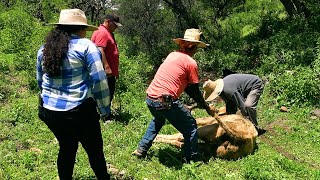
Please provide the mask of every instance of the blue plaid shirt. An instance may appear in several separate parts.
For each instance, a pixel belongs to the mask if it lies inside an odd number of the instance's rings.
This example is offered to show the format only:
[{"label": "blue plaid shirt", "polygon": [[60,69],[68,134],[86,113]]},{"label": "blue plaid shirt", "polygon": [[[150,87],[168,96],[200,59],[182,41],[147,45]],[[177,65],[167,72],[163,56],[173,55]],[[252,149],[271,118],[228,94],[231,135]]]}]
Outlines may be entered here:
[{"label": "blue plaid shirt", "polygon": [[60,111],[66,111],[76,107],[90,97],[92,97],[96,100],[101,116],[104,116],[110,113],[110,96],[108,84],[101,60],[101,54],[98,48],[88,39],[73,35],[72,36],[69,45],[69,49],[67,57],[63,62],[61,70],[61,75],[57,77],[51,78],[45,73],[44,74],[42,65],[43,53],[43,45],[39,50],[37,54],[37,78],[38,84],[41,90],[41,96],[43,100],[43,106],[49,110]]}]

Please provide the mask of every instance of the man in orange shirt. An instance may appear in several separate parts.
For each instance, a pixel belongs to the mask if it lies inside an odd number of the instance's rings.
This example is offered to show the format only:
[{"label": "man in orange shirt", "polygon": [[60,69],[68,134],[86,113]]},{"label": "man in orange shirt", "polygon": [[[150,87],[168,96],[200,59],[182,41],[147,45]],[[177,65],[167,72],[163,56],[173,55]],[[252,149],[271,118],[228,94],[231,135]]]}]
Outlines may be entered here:
[{"label": "man in orange shirt", "polygon": [[[119,17],[115,15],[111,14],[107,14],[104,19],[104,21],[99,27],[92,35],[91,39],[98,47],[102,55],[102,60],[105,72],[107,76],[108,84],[110,92],[110,107],[114,96],[116,80],[119,76],[119,54],[117,44],[113,33],[116,29],[118,27],[122,26],[119,21]],[[110,116],[107,118],[109,121],[112,115],[110,112]]]},{"label": "man in orange shirt", "polygon": [[133,154],[139,157],[145,157],[149,148],[150,148],[154,139],[165,123],[166,118],[179,132],[183,134],[185,140],[184,153],[184,159],[187,163],[192,160],[196,160],[198,151],[197,148],[197,127],[195,119],[192,116],[190,112],[178,99],[183,92],[184,91],[195,100],[200,108],[206,109],[208,113],[210,109],[208,105],[205,101],[199,89],[199,84],[198,67],[196,62],[192,57],[196,52],[199,47],[203,48],[209,45],[200,41],[201,32],[197,29],[187,29],[184,34],[184,38],[173,39],[174,42],[179,45],[179,51],[171,52],[159,68],[153,80],[146,91],[147,95],[146,102],[151,113],[154,116],[145,134]]}]

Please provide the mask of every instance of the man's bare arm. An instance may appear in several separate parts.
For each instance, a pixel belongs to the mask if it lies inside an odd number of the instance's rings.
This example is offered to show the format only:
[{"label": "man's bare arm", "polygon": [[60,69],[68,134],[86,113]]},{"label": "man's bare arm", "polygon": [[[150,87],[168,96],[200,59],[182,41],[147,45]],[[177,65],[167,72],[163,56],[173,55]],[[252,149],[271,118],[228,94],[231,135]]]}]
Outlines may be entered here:
[{"label": "man's bare arm", "polygon": [[112,70],[111,70],[109,65],[107,61],[107,60],[103,47],[98,47],[101,52],[102,56],[102,61],[106,75],[109,76],[111,76],[112,72]]}]

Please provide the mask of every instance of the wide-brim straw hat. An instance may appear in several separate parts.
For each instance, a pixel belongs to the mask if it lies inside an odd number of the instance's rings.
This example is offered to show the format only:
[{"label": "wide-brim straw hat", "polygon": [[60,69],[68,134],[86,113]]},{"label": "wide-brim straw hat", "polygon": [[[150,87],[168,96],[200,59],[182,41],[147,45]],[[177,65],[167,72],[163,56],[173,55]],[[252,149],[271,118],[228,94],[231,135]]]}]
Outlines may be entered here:
[{"label": "wide-brim straw hat", "polygon": [[204,82],[203,86],[204,92],[203,96],[206,102],[207,101],[211,101],[218,97],[222,91],[224,86],[224,84],[223,79],[218,79],[215,81],[208,80]]},{"label": "wide-brim straw hat", "polygon": [[87,19],[84,12],[82,10],[78,9],[62,9],[60,13],[59,22],[57,23],[52,23],[49,25],[80,25],[87,26],[86,30],[89,31],[93,31],[98,29],[96,26],[90,25],[87,23]]},{"label": "wide-brim straw hat", "polygon": [[193,42],[197,44],[197,47],[204,48],[210,45],[205,43],[201,41],[200,40],[200,35],[203,33],[198,29],[187,29],[185,32],[184,37],[182,38],[176,38],[172,40],[177,44],[180,45],[182,42],[183,41]]}]

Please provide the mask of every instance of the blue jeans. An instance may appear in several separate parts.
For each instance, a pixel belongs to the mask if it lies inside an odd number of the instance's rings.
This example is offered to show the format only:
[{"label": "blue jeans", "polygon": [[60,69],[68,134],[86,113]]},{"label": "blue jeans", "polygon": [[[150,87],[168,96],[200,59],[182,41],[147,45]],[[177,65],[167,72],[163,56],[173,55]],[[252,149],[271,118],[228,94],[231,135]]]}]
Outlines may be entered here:
[{"label": "blue jeans", "polygon": [[146,102],[148,106],[149,110],[154,117],[153,117],[145,134],[139,143],[138,150],[145,152],[152,146],[152,143],[164,124],[166,119],[181,133],[183,134],[184,140],[184,155],[187,161],[189,161],[197,157],[198,150],[198,146],[197,142],[198,138],[197,133],[197,127],[195,119],[191,115],[190,111],[181,104],[179,100],[174,101],[170,109],[168,110],[160,110],[157,108],[161,107],[161,102],[151,100],[147,98]]}]

